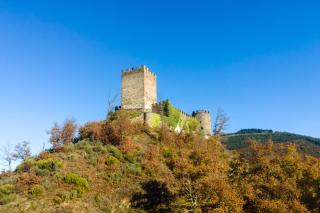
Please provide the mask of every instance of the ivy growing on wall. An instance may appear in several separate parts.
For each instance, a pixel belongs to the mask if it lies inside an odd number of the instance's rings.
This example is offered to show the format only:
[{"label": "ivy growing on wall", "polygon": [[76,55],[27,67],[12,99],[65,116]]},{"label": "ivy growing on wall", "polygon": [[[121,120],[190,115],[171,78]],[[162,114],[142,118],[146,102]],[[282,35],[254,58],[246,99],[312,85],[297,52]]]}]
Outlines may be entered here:
[{"label": "ivy growing on wall", "polygon": [[164,120],[167,124],[168,126],[173,128],[177,127],[177,125],[181,123],[181,114],[168,100],[164,102]]},{"label": "ivy growing on wall", "polygon": [[163,121],[170,127],[174,129],[178,126],[179,126],[185,130],[185,131],[190,132],[198,130],[200,128],[200,124],[198,120],[195,118],[182,116],[181,112],[172,105],[169,100],[166,100],[159,105],[157,109],[158,113],[163,115]]},{"label": "ivy growing on wall", "polygon": [[200,129],[200,125],[199,121],[195,118],[191,117],[188,117],[184,123],[183,129],[184,127],[185,131],[189,132],[193,132],[198,130]]}]

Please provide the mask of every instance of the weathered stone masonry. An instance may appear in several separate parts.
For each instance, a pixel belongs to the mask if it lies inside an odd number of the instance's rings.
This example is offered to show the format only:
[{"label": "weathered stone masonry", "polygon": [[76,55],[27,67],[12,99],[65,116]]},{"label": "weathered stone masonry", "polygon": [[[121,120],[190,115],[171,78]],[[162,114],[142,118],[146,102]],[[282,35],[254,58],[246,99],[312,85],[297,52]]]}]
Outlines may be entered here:
[{"label": "weathered stone masonry", "polygon": [[205,110],[201,110],[203,111],[195,111],[193,114],[194,117],[198,119],[200,123],[201,129],[204,133],[206,135],[211,135],[212,127],[210,112]]},{"label": "weathered stone masonry", "polygon": [[141,67],[133,69],[122,71],[122,108],[130,110],[140,110],[144,112],[151,112],[153,104],[157,103],[157,94],[156,75],[147,68],[145,66],[141,66]]}]

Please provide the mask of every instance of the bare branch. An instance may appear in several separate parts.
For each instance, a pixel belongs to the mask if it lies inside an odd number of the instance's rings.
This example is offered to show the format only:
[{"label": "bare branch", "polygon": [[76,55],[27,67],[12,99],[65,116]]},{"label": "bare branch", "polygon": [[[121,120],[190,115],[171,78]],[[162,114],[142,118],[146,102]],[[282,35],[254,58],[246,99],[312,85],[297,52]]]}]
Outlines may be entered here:
[{"label": "bare branch", "polygon": [[11,167],[12,164],[15,159],[11,150],[10,146],[8,145],[4,146],[3,146],[1,151],[1,155],[0,156],[3,161],[5,161],[6,164],[4,165],[8,166],[9,171],[11,171],[12,168]]},{"label": "bare branch", "polygon": [[115,103],[119,95],[119,93],[118,93],[113,96],[109,95],[107,102],[107,120],[113,111],[115,107]]},{"label": "bare branch", "polygon": [[228,125],[229,118],[228,117],[223,111],[222,109],[218,109],[218,111],[215,119],[214,128],[214,136],[219,140],[222,133],[226,128]]},{"label": "bare branch", "polygon": [[25,141],[21,143],[18,143],[15,147],[15,153],[14,151],[13,156],[15,159],[16,160],[18,159],[25,160],[31,156],[31,150],[29,146],[29,142]]}]

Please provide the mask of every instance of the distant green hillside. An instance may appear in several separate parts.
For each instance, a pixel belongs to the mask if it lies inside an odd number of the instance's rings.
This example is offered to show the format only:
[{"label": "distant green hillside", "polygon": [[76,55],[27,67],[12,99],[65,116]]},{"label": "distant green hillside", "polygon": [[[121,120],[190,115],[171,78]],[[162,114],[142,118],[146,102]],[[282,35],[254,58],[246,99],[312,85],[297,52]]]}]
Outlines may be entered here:
[{"label": "distant green hillside", "polygon": [[241,150],[247,148],[247,142],[253,139],[259,142],[264,143],[271,139],[274,143],[293,143],[297,145],[299,151],[303,153],[309,154],[320,158],[320,139],[286,132],[273,132],[272,130],[254,129],[244,129],[235,133],[227,134],[222,137],[222,142],[228,149],[233,150]]}]

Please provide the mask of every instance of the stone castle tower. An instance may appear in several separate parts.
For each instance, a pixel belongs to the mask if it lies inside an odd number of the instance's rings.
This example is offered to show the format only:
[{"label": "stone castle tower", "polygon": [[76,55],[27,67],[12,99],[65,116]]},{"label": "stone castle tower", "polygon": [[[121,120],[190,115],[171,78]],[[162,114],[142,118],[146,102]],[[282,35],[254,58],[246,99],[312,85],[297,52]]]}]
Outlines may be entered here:
[{"label": "stone castle tower", "polygon": [[[153,106],[157,104],[157,78],[155,74],[145,66],[140,66],[140,67],[128,69],[122,71],[122,79],[121,108],[128,110],[136,110],[144,112],[144,117],[145,123],[151,115],[153,111]],[[196,111],[191,115],[194,117],[200,122],[201,130],[205,136],[210,136],[212,131],[212,127],[210,115],[209,111]],[[184,116],[191,116],[190,115],[184,114]]]},{"label": "stone castle tower", "polygon": [[204,135],[209,136],[211,135],[212,131],[212,126],[210,112],[205,110],[201,110],[203,111],[197,111],[193,112],[192,116],[196,118],[200,123],[201,131],[203,131]]},{"label": "stone castle tower", "polygon": [[152,72],[145,66],[134,68],[122,71],[122,108],[129,110],[139,110],[145,112],[152,112],[152,105],[157,103],[157,79],[156,75]]}]

